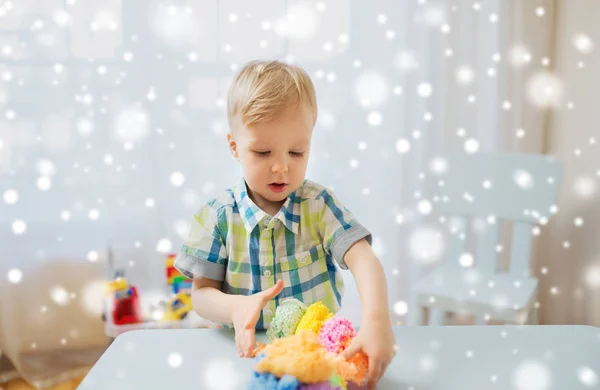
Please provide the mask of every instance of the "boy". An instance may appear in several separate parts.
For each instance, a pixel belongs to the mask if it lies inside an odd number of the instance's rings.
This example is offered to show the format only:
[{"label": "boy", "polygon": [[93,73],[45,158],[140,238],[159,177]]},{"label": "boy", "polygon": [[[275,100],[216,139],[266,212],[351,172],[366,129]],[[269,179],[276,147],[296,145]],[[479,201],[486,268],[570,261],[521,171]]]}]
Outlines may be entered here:
[{"label": "boy", "polygon": [[371,235],[336,198],[331,190],[305,179],[313,129],[317,118],[317,105],[314,87],[310,78],[301,68],[276,61],[255,61],[249,63],[240,71],[231,84],[228,97],[228,116],[230,131],[227,138],[231,154],[241,164],[243,176],[237,185],[211,200],[196,213],[189,236],[175,262],[175,267],[186,276],[193,279],[192,297],[194,309],[202,318],[234,326],[237,347],[241,356],[247,356],[253,351],[255,329],[266,329],[273,318],[279,301],[293,296],[308,305],[320,300],[334,313],[339,310],[344,289],[339,269],[334,265],[334,259],[340,268],[350,270],[355,278],[363,306],[363,321],[356,338],[344,353],[346,358],[361,350],[369,356],[369,383],[372,387],[379,379],[394,355],[394,341],[389,314],[386,282],[382,267],[371,248]]}]

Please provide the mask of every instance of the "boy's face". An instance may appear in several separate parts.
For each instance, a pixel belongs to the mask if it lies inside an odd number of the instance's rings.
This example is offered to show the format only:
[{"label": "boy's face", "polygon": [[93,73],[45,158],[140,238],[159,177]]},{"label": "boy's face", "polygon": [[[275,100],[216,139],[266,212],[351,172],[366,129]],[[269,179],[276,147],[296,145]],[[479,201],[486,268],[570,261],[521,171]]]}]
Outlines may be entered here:
[{"label": "boy's face", "polygon": [[281,207],[290,193],[297,189],[302,183],[305,177],[310,149],[310,145],[314,123],[312,112],[306,107],[288,109],[273,120],[268,122],[255,124],[250,127],[244,126],[239,117],[234,121],[232,133],[228,134],[229,147],[233,155],[241,164],[251,199],[262,209],[270,215],[274,215]]}]

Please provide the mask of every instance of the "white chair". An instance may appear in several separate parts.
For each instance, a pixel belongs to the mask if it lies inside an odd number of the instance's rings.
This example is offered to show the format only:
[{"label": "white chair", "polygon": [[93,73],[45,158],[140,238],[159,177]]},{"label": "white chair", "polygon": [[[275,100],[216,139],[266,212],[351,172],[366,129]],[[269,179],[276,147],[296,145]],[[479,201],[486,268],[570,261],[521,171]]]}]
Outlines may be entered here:
[{"label": "white chair", "polygon": [[[533,230],[537,224],[544,225],[556,210],[555,204],[562,176],[562,167],[557,160],[549,156],[537,155],[476,153],[453,155],[447,159],[447,168],[440,178],[443,182],[440,186],[438,208],[444,216],[449,229],[446,261],[422,278],[416,281],[411,293],[408,321],[408,325],[446,325],[453,312],[475,316],[478,325],[490,319],[515,324],[538,324],[536,304],[538,281],[530,272],[530,264]],[[501,221],[512,222],[512,241],[510,251],[510,264],[508,272],[498,270],[498,243]],[[476,261],[470,266],[458,260],[467,252],[469,227],[473,221],[483,219],[472,258]]]}]

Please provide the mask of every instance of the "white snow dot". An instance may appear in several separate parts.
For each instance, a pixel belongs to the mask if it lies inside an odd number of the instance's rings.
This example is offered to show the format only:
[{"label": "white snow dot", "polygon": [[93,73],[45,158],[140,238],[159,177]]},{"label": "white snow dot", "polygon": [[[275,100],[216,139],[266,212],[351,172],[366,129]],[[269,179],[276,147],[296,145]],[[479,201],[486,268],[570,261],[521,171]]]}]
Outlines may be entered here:
[{"label": "white snow dot", "polygon": [[596,184],[594,180],[590,177],[586,176],[583,176],[576,179],[574,185],[575,193],[582,198],[586,199],[591,197],[595,194],[596,190]]},{"label": "white snow dot", "polygon": [[154,199],[150,198],[147,198],[145,201],[145,206],[149,208],[153,208],[155,206],[155,202]]},{"label": "white snow dot", "polygon": [[462,65],[464,66],[459,67],[456,72],[456,78],[457,82],[463,85],[467,85],[471,84],[474,78],[474,73],[472,68],[466,65]]},{"label": "white snow dot", "polygon": [[600,288],[600,265],[593,265],[587,269],[585,273],[585,280],[587,285],[591,288],[595,289]]},{"label": "white snow dot", "polygon": [[474,263],[474,259],[472,255],[469,253],[464,253],[460,255],[459,260],[460,265],[465,268],[471,267]]},{"label": "white snow dot", "polygon": [[598,375],[589,367],[586,366],[579,368],[577,372],[578,379],[584,384],[589,387],[593,387],[597,386],[599,382],[598,377]]},{"label": "white snow dot", "polygon": [[357,168],[359,165],[359,161],[355,159],[351,159],[353,160],[350,160],[349,164],[351,168]]},{"label": "white snow dot", "polygon": [[397,301],[394,305],[394,312],[399,316],[403,316],[407,314],[408,310],[408,306],[406,302],[404,301]]},{"label": "white snow dot", "polygon": [[117,141],[126,142],[138,142],[145,138],[149,131],[149,120],[145,111],[137,107],[127,107],[116,115],[114,122],[114,136]]},{"label": "white snow dot", "polygon": [[168,357],[168,365],[173,368],[177,368],[181,366],[183,362],[183,359],[180,353],[170,353]]},{"label": "white snow dot", "polygon": [[418,203],[417,208],[418,210],[421,214],[425,215],[430,214],[433,208],[432,204],[430,201],[426,200],[422,200]]},{"label": "white snow dot", "polygon": [[70,302],[68,301],[70,300],[68,291],[63,287],[61,286],[53,286],[50,290],[50,296],[53,301],[57,304],[61,306],[63,306]]},{"label": "white snow dot", "polygon": [[422,83],[418,85],[417,91],[418,95],[424,98],[430,97],[432,93],[432,86],[428,83]]},{"label": "white snow dot", "polygon": [[368,118],[368,123],[373,127],[381,125],[383,120],[382,115],[381,113],[377,111],[372,111],[374,112],[369,113]]},{"label": "white snow dot", "polygon": [[19,235],[23,234],[26,230],[27,227],[25,222],[23,220],[17,219],[19,220],[15,220],[12,224],[12,228],[13,232],[15,235]]},{"label": "white snow dot", "polygon": [[89,251],[87,255],[87,259],[91,262],[96,262],[99,258],[99,254],[97,251],[91,250],[93,251]]},{"label": "white snow dot", "polygon": [[407,140],[403,138],[400,139],[396,141],[396,151],[401,154],[405,154],[406,153],[410,150],[411,146],[410,142]]},{"label": "white snow dot", "polygon": [[513,179],[518,186],[523,189],[529,189],[533,186],[534,182],[532,175],[528,172],[524,170],[518,170],[513,174]]},{"label": "white snow dot", "polygon": [[401,214],[397,214],[395,218],[396,223],[400,225],[403,224],[405,219],[403,215]]},{"label": "white snow dot", "polygon": [[479,149],[479,145],[478,141],[472,138],[470,138],[466,140],[464,144],[464,148],[467,153],[476,153]]},{"label": "white snow dot", "polygon": [[551,383],[551,372],[546,366],[536,361],[525,361],[518,366],[513,373],[513,385],[519,390],[544,390],[548,389]]},{"label": "white snow dot", "polygon": [[64,10],[60,10],[56,11],[53,16],[53,19],[56,24],[60,27],[65,27],[69,25],[71,19],[69,13]]},{"label": "white snow dot", "polygon": [[489,180],[484,180],[482,184],[483,188],[488,189],[490,189],[492,186],[492,182]]},{"label": "white snow dot", "polygon": [[540,6],[541,7],[537,7],[535,13],[536,11],[536,15],[540,17],[544,16],[545,12],[545,9],[544,8]]},{"label": "white snow dot", "polygon": [[426,227],[424,228],[419,228],[413,231],[409,238],[409,248],[411,256],[415,259],[425,263],[433,262],[440,258],[445,248],[445,243],[444,238],[441,232],[431,227]]},{"label": "white snow dot", "polygon": [[355,97],[360,104],[364,107],[376,107],[382,105],[388,100],[389,94],[389,82],[380,73],[373,71],[368,71],[359,76],[356,81],[354,89],[355,91]]},{"label": "white snow dot", "polygon": [[61,218],[65,221],[66,221],[70,220],[71,216],[71,214],[70,212],[65,210],[61,212]]},{"label": "white snow dot", "polygon": [[98,220],[100,214],[98,209],[92,209],[88,212],[88,216],[90,220]]},{"label": "white snow dot", "polygon": [[584,54],[590,54],[594,49],[594,44],[591,38],[587,35],[583,33],[576,33],[572,39],[572,43],[578,51]]},{"label": "white snow dot", "polygon": [[401,51],[396,57],[394,61],[396,67],[402,72],[408,72],[418,68],[419,66],[415,56],[412,52],[408,51]]},{"label": "white snow dot", "polygon": [[554,74],[547,71],[533,73],[527,82],[526,89],[526,96],[531,103],[540,108],[553,107],[559,107],[563,94],[563,81]]},{"label": "white snow dot", "polygon": [[436,157],[431,161],[430,166],[431,171],[439,175],[444,173],[447,171],[448,165],[447,160],[441,157]]},{"label": "white snow dot", "polygon": [[55,174],[56,173],[56,169],[52,161],[46,159],[42,159],[37,162],[36,167],[37,170],[40,175],[51,176]]},{"label": "white snow dot", "polygon": [[170,240],[165,238],[159,240],[156,246],[156,250],[161,253],[165,254],[171,251],[172,249],[172,244]]},{"label": "white snow dot", "polygon": [[178,187],[182,186],[185,181],[185,179],[184,175],[180,172],[173,172],[170,177],[171,184],[176,187]]},{"label": "white snow dot", "polygon": [[16,268],[13,268],[8,271],[7,276],[8,281],[13,284],[17,284],[20,283],[23,277],[23,274],[21,270]]},{"label": "white snow dot", "polygon": [[579,217],[575,218],[574,222],[575,226],[582,227],[584,223],[583,218]]},{"label": "white snow dot", "polygon": [[110,165],[114,162],[114,159],[112,155],[111,154],[107,154],[104,156],[104,160],[105,164]]},{"label": "white snow dot", "polygon": [[12,189],[11,189],[4,191],[3,198],[5,203],[11,205],[17,202],[19,197],[17,191]]}]

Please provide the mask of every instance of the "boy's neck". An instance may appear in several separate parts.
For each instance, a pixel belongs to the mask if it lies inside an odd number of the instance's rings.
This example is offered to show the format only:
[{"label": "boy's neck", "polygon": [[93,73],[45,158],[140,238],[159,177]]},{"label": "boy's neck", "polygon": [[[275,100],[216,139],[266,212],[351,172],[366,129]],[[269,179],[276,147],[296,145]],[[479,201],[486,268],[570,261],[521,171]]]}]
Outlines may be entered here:
[{"label": "boy's neck", "polygon": [[268,200],[254,194],[252,190],[248,187],[247,189],[248,195],[253,202],[262,210],[267,214],[271,216],[275,216],[279,211],[285,202],[285,199],[281,201],[277,202],[272,202]]}]

